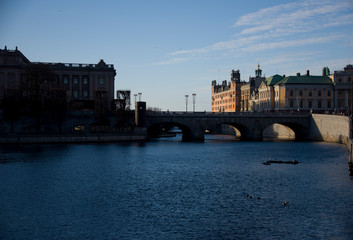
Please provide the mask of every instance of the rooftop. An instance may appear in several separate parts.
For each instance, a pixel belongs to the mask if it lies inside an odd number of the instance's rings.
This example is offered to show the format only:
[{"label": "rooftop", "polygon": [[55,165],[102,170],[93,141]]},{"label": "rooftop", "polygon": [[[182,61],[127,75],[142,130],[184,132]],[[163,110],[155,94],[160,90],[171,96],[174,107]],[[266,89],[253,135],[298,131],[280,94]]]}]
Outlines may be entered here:
[{"label": "rooftop", "polygon": [[276,83],[279,84],[333,84],[333,83],[330,77],[326,76],[288,76]]}]

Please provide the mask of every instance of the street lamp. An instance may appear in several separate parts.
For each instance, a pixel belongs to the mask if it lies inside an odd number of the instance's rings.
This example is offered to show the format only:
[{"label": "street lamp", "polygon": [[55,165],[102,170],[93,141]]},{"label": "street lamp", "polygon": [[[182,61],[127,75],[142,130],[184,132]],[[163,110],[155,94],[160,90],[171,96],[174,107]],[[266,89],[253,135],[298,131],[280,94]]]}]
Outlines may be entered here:
[{"label": "street lamp", "polygon": [[193,112],[195,112],[195,107],[196,97],[196,93],[194,93],[192,94],[193,98]]},{"label": "street lamp", "polygon": [[134,95],[135,107],[136,105],[137,94],[134,94]]},{"label": "street lamp", "polygon": [[185,95],[186,101],[186,111],[187,113],[188,100],[189,95]]}]

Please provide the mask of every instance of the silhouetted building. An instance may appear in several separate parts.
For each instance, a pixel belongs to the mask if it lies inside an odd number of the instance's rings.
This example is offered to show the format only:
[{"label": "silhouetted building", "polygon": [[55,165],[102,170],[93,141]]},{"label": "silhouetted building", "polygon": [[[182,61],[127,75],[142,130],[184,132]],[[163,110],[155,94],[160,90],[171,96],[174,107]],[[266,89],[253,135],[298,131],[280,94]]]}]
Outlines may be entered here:
[{"label": "silhouetted building", "polygon": [[52,63],[42,63],[30,62],[18,49],[10,50],[5,47],[5,49],[0,49],[0,104],[8,94],[20,90],[21,82],[26,81],[25,68],[30,64],[42,64],[48,67],[53,72],[53,79],[47,84],[50,92],[54,93],[63,92],[70,110],[94,110],[99,112],[112,110],[114,95],[114,78],[116,74],[113,64],[106,64],[102,59],[96,64]]}]

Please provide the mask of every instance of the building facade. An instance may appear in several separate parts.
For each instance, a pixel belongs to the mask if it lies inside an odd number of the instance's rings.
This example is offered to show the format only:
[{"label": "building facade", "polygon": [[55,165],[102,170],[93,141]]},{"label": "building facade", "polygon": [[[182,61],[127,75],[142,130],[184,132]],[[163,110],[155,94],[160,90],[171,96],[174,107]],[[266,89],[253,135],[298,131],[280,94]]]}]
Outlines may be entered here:
[{"label": "building facade", "polygon": [[31,64],[42,64],[52,72],[53,76],[51,80],[47,84],[50,93],[54,94],[60,92],[64,93],[66,101],[70,110],[91,110],[100,111],[104,108],[106,110],[112,110],[114,95],[114,80],[116,73],[113,64],[106,64],[102,59],[96,64],[84,64],[62,63],[34,63],[29,61],[17,48],[14,50],[8,50],[5,46],[5,49],[0,49],[0,104],[6,98],[6,94],[20,90],[21,84],[26,81],[26,68]]},{"label": "building facade", "polygon": [[348,114],[352,114],[353,94],[353,65],[349,64],[342,70],[340,71],[334,71],[334,74],[330,76],[334,83],[335,89],[334,102],[335,110],[338,112]]},{"label": "building facade", "polygon": [[[248,83],[240,82],[239,79],[240,93],[235,90],[235,84],[231,81],[228,85],[227,81],[223,81],[222,85],[217,85],[215,80],[212,83],[212,112],[232,112],[240,111],[244,112],[265,111],[299,111],[324,112],[332,112],[344,114],[353,114],[353,66],[349,63],[343,70],[335,71],[331,76],[328,67],[324,67],[321,76],[312,76],[308,70],[304,76],[299,73],[295,76],[275,75],[268,78],[262,77],[262,71],[259,65],[255,73],[255,77],[250,77]],[[240,95],[240,101],[238,101]]]},{"label": "building facade", "polygon": [[317,112],[332,111],[334,108],[334,104],[333,100],[334,94],[334,85],[332,81],[329,76],[290,76],[286,77],[274,86],[274,110],[299,111],[312,111]]},{"label": "building facade", "polygon": [[241,107],[240,111],[244,112],[253,111],[257,111],[258,93],[259,86],[260,86],[262,82],[266,80],[266,78],[262,76],[262,70],[260,69],[260,65],[258,65],[258,67],[255,71],[255,77],[249,77],[249,82],[244,84],[241,88]]},{"label": "building facade", "polygon": [[240,89],[243,84],[240,80],[240,74],[239,70],[235,71],[233,68],[231,75],[231,80],[232,81],[228,82],[224,80],[221,85],[217,84],[216,80],[212,81],[211,94],[211,112],[233,112],[240,111],[241,90]]}]

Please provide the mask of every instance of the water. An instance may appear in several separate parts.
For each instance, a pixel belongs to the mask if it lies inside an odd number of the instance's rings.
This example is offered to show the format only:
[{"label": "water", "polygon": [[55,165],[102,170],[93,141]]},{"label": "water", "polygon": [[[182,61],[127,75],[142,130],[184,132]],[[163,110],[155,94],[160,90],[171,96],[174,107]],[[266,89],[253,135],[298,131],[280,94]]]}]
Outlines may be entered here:
[{"label": "water", "polygon": [[[347,151],[343,145],[323,143],[293,142],[246,142],[220,141],[211,138],[201,143],[180,142],[178,138],[142,143],[127,143],[64,145],[40,145],[0,146],[0,239],[353,239],[353,180],[348,174],[347,163]],[[267,160],[298,160],[300,164],[280,164],[262,165]],[[284,200],[290,203],[283,207]]]}]

